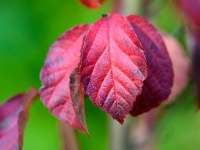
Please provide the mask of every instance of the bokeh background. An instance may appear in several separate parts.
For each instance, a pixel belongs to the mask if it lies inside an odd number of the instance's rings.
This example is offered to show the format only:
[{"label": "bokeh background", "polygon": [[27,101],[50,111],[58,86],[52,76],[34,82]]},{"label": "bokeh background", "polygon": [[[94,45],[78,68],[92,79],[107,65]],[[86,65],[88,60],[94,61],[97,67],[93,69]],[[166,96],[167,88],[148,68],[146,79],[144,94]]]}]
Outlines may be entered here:
[{"label": "bokeh background", "polygon": [[[93,23],[100,18],[102,14],[108,14],[111,10],[111,6],[114,0],[108,0],[99,10],[90,10],[82,5],[76,0],[19,0],[0,0],[0,92],[0,103],[15,94],[27,91],[29,87],[33,86],[39,89],[41,85],[39,78],[40,71],[45,59],[47,53],[50,46],[62,33],[76,25],[87,23]],[[195,150],[200,149],[200,129],[200,115],[197,110],[194,92],[194,86],[191,80],[189,82],[188,87],[173,105],[168,108],[157,125],[155,131],[157,136],[156,149],[161,150]],[[60,149],[61,145],[58,130],[58,120],[48,112],[39,98],[33,105],[30,111],[30,117],[25,131],[24,150],[55,150]],[[108,150],[110,141],[108,115],[92,104],[90,100],[86,97],[86,115],[87,123],[92,139],[89,139],[84,133],[76,132],[81,150]],[[150,21],[158,28],[175,36],[182,44],[186,50],[182,28],[181,21],[175,13],[174,8],[168,3],[164,3],[163,0],[155,0],[154,5],[151,7],[156,11]],[[143,8],[141,5],[141,8],[137,8],[139,14]]]}]

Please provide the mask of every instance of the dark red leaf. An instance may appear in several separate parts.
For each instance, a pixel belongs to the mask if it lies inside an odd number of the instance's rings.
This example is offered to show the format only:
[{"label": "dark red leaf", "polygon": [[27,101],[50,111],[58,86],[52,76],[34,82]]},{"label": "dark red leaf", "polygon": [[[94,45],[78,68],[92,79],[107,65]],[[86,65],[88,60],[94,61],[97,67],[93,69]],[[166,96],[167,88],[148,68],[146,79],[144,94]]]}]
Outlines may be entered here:
[{"label": "dark red leaf", "polygon": [[200,40],[198,38],[194,38],[194,43],[192,44],[194,44],[192,48],[192,60],[193,74],[196,86],[197,99],[198,101],[197,100],[198,104],[198,108],[200,108]]},{"label": "dark red leaf", "polygon": [[28,118],[29,114],[29,110],[32,103],[38,95],[38,91],[32,88],[31,88],[28,92],[27,94],[19,94],[11,98],[4,103],[0,106],[0,149],[3,150],[13,150],[17,149],[22,150],[23,144],[23,137],[24,131]]},{"label": "dark red leaf", "polygon": [[51,47],[46,59],[45,64],[41,72],[41,79],[43,86],[40,91],[41,97],[46,107],[48,107],[53,115],[54,115],[59,119],[66,122],[72,127],[76,128],[84,132],[86,132],[85,130],[79,122],[74,111],[71,98],[70,91],[69,87],[70,75],[76,67],[80,60],[80,50],[82,46],[83,38],[89,29],[91,25],[80,25],[82,26],[77,26],[70,30],[64,33]]},{"label": "dark red leaf", "polygon": [[162,101],[166,100],[169,95],[170,94],[173,81],[173,73],[172,64],[167,51],[164,43],[161,36],[155,28],[148,22],[144,19],[138,16],[134,15],[131,15],[126,18],[130,21],[130,22],[138,38],[141,42],[143,47],[144,47],[144,52],[146,57],[148,69],[148,76],[146,80],[145,79],[144,84],[141,95],[137,97],[137,99],[134,104],[134,106],[131,112],[130,111],[131,115],[136,116],[149,110],[159,105]]},{"label": "dark red leaf", "polygon": [[127,19],[122,16],[118,14],[110,14],[112,15],[102,18],[96,22],[85,37],[82,53],[81,80],[85,91],[89,96],[94,104],[98,106],[105,111],[122,124],[126,115],[132,108],[137,96],[141,93],[143,82],[146,78],[147,74],[146,61],[142,47],[130,24]]},{"label": "dark red leaf", "polygon": [[84,92],[82,86],[82,84],[80,82],[80,66],[79,64],[77,68],[75,68],[75,69],[70,76],[70,93],[71,97],[74,110],[78,120],[84,129],[87,135],[89,136],[88,130],[86,124],[85,114],[84,103]]},{"label": "dark red leaf", "polygon": [[88,7],[88,8],[95,9],[99,8],[101,5],[102,4],[107,0],[79,0],[82,4]]}]

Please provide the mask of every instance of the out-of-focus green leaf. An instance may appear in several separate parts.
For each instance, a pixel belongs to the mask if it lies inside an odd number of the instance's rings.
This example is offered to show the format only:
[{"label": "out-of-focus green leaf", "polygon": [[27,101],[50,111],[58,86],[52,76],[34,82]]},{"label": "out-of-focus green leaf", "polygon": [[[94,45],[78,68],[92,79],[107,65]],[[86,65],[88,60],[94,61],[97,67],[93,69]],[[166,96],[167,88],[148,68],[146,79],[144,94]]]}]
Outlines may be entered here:
[{"label": "out-of-focus green leaf", "polygon": [[200,132],[199,128],[200,124],[200,114],[199,112],[195,112],[195,110],[197,110],[194,99],[194,87],[190,85],[183,93],[175,103],[174,105],[169,108],[167,108],[165,113],[160,122],[156,131],[157,135],[157,150],[175,150],[179,149],[184,150],[195,150],[200,148],[199,138],[200,136]]}]

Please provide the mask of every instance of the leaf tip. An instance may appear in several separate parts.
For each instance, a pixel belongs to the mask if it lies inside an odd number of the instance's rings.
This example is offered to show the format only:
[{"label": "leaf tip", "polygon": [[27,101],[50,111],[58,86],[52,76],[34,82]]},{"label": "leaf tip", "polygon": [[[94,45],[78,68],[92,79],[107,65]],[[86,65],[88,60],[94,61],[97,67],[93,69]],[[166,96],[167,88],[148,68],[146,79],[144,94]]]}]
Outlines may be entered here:
[{"label": "leaf tip", "polygon": [[89,133],[87,126],[84,127],[82,124],[82,128],[84,129],[80,130],[85,134],[91,139],[92,139]]}]

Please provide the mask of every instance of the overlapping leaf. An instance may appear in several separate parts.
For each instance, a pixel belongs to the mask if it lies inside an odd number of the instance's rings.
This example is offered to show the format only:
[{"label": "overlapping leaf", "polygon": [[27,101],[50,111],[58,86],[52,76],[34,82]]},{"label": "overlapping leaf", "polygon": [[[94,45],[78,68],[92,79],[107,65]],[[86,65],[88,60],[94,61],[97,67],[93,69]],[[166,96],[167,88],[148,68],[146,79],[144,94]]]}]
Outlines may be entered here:
[{"label": "overlapping leaf", "polygon": [[88,94],[93,103],[98,106],[109,114],[115,119],[122,123],[123,123],[125,117],[133,107],[133,103],[142,90],[143,82],[146,78],[147,74],[146,61],[140,42],[137,38],[133,29],[127,19],[118,14],[112,14],[109,16],[107,16],[97,21],[90,30],[85,38],[83,47],[82,52],[81,79],[86,94]]},{"label": "overlapping leaf", "polygon": [[172,64],[167,51],[164,43],[161,36],[151,24],[144,19],[138,16],[134,15],[131,15],[127,17],[127,18],[130,22],[134,30],[144,49],[145,55],[147,61],[148,71],[148,76],[146,80],[144,81],[144,85],[142,90],[142,94],[138,96],[131,111],[131,115],[136,116],[149,110],[157,106],[163,101],[167,99],[171,91],[171,89],[173,81],[173,75]]},{"label": "overlapping leaf", "polygon": [[19,94],[15,96],[14,96],[8,100],[3,104],[0,107],[0,149],[3,150],[13,150],[17,149],[22,150],[23,144],[23,137],[24,131],[28,118],[29,114],[29,110],[32,103],[38,95],[38,91],[33,88],[32,88],[25,94]]},{"label": "overlapping leaf", "polygon": [[89,136],[88,130],[86,124],[85,114],[84,105],[84,92],[82,86],[82,84],[80,82],[80,66],[79,64],[77,68],[75,68],[75,69],[70,76],[70,93],[71,97],[74,110],[76,114],[78,120],[81,124],[85,130],[86,134]]},{"label": "overlapping leaf", "polygon": [[81,25],[74,28],[64,33],[51,47],[46,59],[45,64],[41,72],[41,79],[43,86],[40,91],[41,97],[46,107],[48,107],[53,115],[54,115],[59,119],[66,122],[71,126],[80,130],[86,133],[86,130],[78,120],[73,107],[71,98],[69,85],[70,79],[70,75],[76,67],[80,59],[80,52],[83,40],[83,38],[89,29],[91,25]]},{"label": "overlapping leaf", "polygon": [[102,3],[103,3],[107,0],[79,0],[81,3],[89,8],[94,9],[96,9],[100,7]]}]

